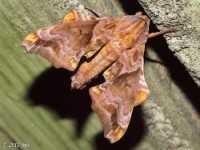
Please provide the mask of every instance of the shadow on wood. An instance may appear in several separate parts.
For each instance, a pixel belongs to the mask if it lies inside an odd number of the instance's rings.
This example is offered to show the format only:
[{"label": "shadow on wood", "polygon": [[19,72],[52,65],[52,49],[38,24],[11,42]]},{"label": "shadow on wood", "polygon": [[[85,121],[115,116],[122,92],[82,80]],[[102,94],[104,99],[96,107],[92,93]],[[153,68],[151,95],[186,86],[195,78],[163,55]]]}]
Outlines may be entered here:
[{"label": "shadow on wood", "polygon": [[[200,113],[200,105],[199,101],[200,95],[200,90],[191,77],[185,67],[181,63],[173,54],[169,49],[165,39],[161,36],[159,36],[148,40],[147,45],[147,46],[151,47],[156,50],[156,52],[159,56],[161,58],[162,62],[161,64],[165,65],[170,73],[170,76],[174,82],[178,85],[183,92],[188,98],[196,110]],[[154,26],[156,25],[151,24],[151,31],[152,29],[154,31],[158,29]]]},{"label": "shadow on wood", "polygon": [[129,0],[123,1],[125,0],[119,0],[122,5],[122,6],[124,10],[124,12],[125,12],[129,15],[133,15],[137,12],[141,12],[146,15],[146,14],[143,8],[139,3],[137,0],[133,1],[134,0]]},{"label": "shadow on wood", "polygon": [[51,68],[47,70],[37,78],[33,85],[31,86],[29,91],[28,98],[31,102],[32,105],[35,106],[40,105],[48,108],[54,111],[61,118],[75,118],[77,121],[77,136],[81,132],[83,124],[84,124],[90,112],[92,111],[90,107],[91,103],[91,100],[88,91],[88,89],[78,90],[72,90],[71,87],[71,74],[68,70]]}]

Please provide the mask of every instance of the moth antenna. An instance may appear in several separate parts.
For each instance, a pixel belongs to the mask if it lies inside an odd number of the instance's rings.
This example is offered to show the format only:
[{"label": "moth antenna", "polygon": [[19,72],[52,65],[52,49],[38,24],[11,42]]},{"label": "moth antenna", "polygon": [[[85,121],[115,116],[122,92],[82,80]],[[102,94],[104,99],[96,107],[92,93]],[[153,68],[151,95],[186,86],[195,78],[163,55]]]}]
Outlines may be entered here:
[{"label": "moth antenna", "polygon": [[86,7],[84,8],[88,10],[96,16],[96,17],[103,18],[110,18],[110,16],[103,14],[90,8]]},{"label": "moth antenna", "polygon": [[148,36],[148,38],[150,38],[160,35],[167,33],[174,32],[178,30],[174,28],[172,28],[170,29],[162,30],[158,32],[152,33],[151,32]]}]

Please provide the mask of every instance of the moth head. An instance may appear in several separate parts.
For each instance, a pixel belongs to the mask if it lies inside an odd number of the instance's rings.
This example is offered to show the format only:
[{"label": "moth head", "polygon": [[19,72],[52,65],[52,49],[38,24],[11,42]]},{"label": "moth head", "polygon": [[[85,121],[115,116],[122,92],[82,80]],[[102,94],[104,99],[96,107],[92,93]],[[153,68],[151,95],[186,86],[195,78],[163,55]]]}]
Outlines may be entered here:
[{"label": "moth head", "polygon": [[122,45],[123,49],[129,49],[133,47],[133,44],[137,44],[139,45],[141,43],[137,43],[143,40],[137,40],[142,38],[140,37],[144,37],[144,39],[146,39],[148,35],[149,25],[149,18],[146,16],[139,14],[136,16],[125,16],[123,19],[123,23],[119,25],[119,31],[116,36],[119,42],[120,39],[121,47]]}]

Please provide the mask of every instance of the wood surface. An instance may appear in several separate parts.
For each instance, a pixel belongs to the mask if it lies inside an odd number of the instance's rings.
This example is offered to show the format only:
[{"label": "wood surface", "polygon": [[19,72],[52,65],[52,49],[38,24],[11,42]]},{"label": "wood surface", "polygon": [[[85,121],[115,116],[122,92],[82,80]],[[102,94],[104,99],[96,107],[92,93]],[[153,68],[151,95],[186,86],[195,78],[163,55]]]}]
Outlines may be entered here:
[{"label": "wood surface", "polygon": [[[18,0],[2,0],[0,3],[0,110],[0,149],[10,149],[2,146],[11,143],[19,143],[21,147],[13,147],[12,149],[51,150],[57,149],[62,150],[134,150],[198,150],[200,147],[200,121],[199,117],[200,109],[199,71],[200,67],[199,50],[199,19],[199,9],[198,11],[199,2],[193,0],[189,2],[183,0],[179,1],[162,1],[148,0],[133,1],[113,0],[108,1],[96,0],[50,0],[52,1],[45,0],[41,1],[37,0],[26,1]],[[103,136],[102,127],[96,115],[90,108],[91,102],[87,88],[81,91],[71,90],[70,85],[70,79],[71,73],[63,69],[54,69],[49,62],[35,55],[29,55],[25,53],[20,44],[26,34],[41,27],[52,25],[58,23],[64,14],[69,10],[79,10],[87,14],[92,14],[84,9],[84,5],[88,7],[108,15],[113,16],[133,15],[138,11],[148,14],[153,23],[151,23],[150,30],[152,32],[158,29],[177,27],[180,31],[155,38],[148,41],[145,55],[145,75],[150,91],[150,95],[147,101],[143,104],[135,108],[129,128],[124,138],[116,144],[111,145]]]}]

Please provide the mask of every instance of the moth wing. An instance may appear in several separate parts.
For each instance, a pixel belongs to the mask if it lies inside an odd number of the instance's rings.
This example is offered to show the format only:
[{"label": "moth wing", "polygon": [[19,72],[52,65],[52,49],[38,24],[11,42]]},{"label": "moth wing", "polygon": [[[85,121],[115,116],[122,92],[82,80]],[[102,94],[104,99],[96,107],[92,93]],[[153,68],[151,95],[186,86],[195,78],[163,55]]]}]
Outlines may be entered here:
[{"label": "moth wing", "polygon": [[70,11],[72,12],[67,13],[60,24],[50,27],[45,27],[38,30],[32,32],[26,36],[21,45],[25,48],[28,53],[33,53],[38,54],[50,61],[56,68],[64,68],[71,71],[75,70],[81,57],[85,55],[84,48],[90,41],[93,35],[93,30],[95,26],[98,22],[94,17],[89,17],[79,12],[74,11]]},{"label": "moth wing", "polygon": [[77,11],[70,11],[68,12],[67,12],[65,16],[63,18],[61,22],[61,24],[63,24],[77,22],[83,21],[96,20],[96,18],[94,17],[84,15],[84,14]]},{"label": "moth wing", "polygon": [[97,114],[104,128],[104,136],[109,139],[110,142],[113,143],[119,140],[123,136],[127,129],[130,121],[131,116],[134,106],[135,106],[143,102],[147,97],[149,92],[148,87],[145,81],[143,69],[143,59],[144,45],[140,45],[139,47],[128,50],[123,52],[119,59],[109,68],[103,74],[106,80],[103,84],[90,88],[90,95],[92,99],[92,108]]}]

